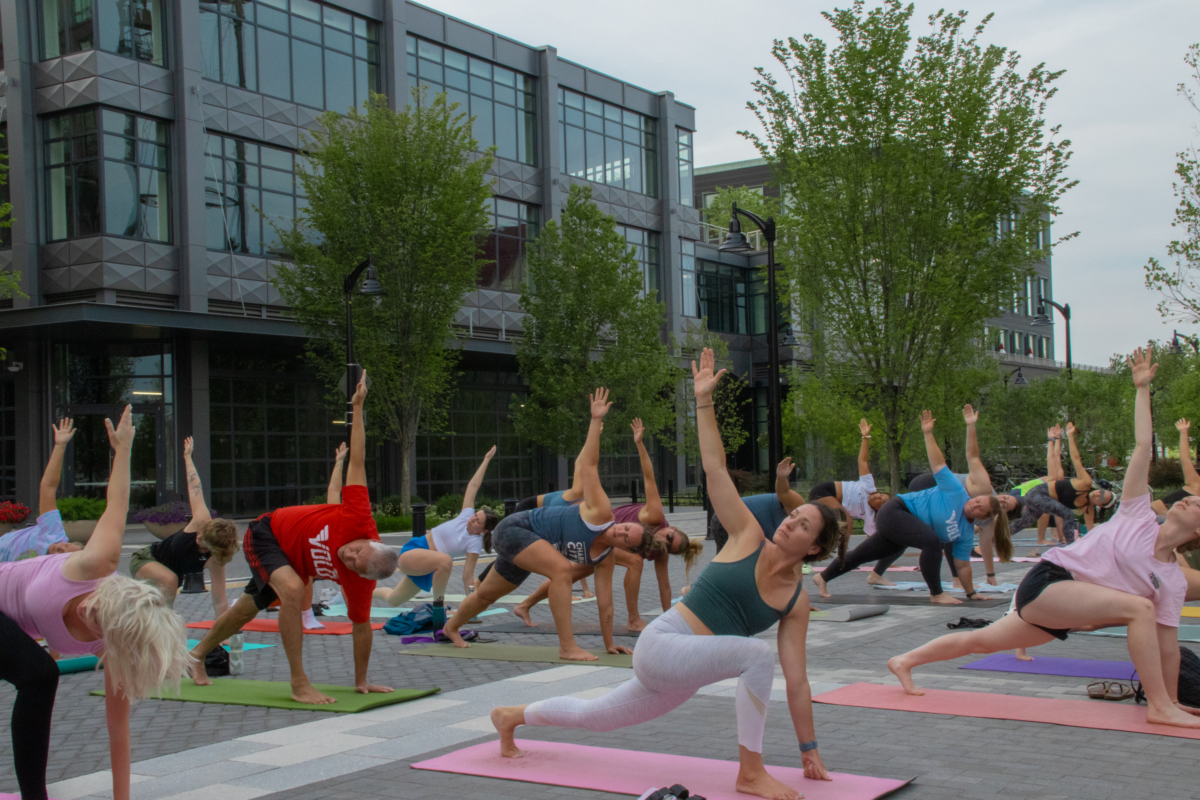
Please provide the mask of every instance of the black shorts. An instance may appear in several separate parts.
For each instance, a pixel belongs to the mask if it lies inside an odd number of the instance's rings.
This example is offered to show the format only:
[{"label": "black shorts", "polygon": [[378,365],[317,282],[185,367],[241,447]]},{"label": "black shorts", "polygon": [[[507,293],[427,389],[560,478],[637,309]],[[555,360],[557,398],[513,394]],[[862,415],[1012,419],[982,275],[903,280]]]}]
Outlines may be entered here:
[{"label": "black shorts", "polygon": [[915,477],[908,483],[908,493],[927,490],[936,486],[936,479],[932,472],[926,472]]},{"label": "black shorts", "polygon": [[809,492],[807,498],[808,503],[816,500],[829,497],[836,498],[836,486],[834,481],[826,481],[813,486]]},{"label": "black shorts", "polygon": [[251,522],[244,537],[243,550],[251,572],[251,578],[243,592],[252,596],[258,609],[264,610],[277,600],[278,596],[269,584],[270,576],[279,568],[291,565],[273,533],[270,526],[269,513]]},{"label": "black shorts", "polygon": [[541,538],[532,529],[528,512],[520,512],[504,517],[493,531],[493,550],[497,554],[492,566],[497,574],[505,580],[519,587],[532,573],[515,565],[513,561],[520,553]]},{"label": "black shorts", "polygon": [[[1023,619],[1021,612],[1024,607],[1038,598],[1047,587],[1057,582],[1074,580],[1073,576],[1068,570],[1054,563],[1042,560],[1030,570],[1020,584],[1015,596],[1015,606],[1017,614]],[[1054,629],[1030,623],[1061,640],[1068,639],[1069,629]]]},{"label": "black shorts", "polygon": [[518,502],[514,510],[517,512],[532,510],[538,507],[537,501],[539,497],[537,495],[525,498]]}]

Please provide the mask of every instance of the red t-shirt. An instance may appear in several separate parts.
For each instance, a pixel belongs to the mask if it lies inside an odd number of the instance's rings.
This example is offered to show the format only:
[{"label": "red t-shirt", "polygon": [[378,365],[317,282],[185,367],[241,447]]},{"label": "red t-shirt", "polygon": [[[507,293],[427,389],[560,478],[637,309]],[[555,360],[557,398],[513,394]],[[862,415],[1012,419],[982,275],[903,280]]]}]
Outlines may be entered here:
[{"label": "red t-shirt", "polygon": [[365,486],[354,485],[343,487],[341,505],[329,504],[287,507],[271,512],[271,530],[287,557],[290,564],[302,580],[317,579],[330,580],[341,585],[346,599],[349,619],[356,623],[369,623],[372,595],[377,582],[358,576],[337,557],[337,551],[341,546],[358,539],[380,540],[371,509],[368,490]]}]

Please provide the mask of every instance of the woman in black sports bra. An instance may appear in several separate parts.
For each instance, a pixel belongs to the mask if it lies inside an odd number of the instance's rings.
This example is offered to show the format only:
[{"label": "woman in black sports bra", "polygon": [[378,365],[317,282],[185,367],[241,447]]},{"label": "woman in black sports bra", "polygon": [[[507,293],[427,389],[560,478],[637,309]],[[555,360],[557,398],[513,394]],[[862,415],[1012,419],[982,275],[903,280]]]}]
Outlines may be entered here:
[{"label": "woman in black sports bra", "polygon": [[1067,479],[1059,466],[1057,475],[1045,478],[1051,497],[1068,508],[1083,512],[1086,527],[1089,531],[1096,523],[1096,511],[1110,509],[1116,504],[1116,497],[1109,489],[1093,488],[1092,479],[1082,462],[1075,439],[1076,427],[1069,421],[1066,430],[1070,455],[1076,477]]},{"label": "woman in black sports bra", "polygon": [[1152,511],[1161,516],[1165,516],[1171,506],[1188,496],[1200,495],[1200,475],[1197,471],[1192,460],[1189,436],[1190,422],[1184,418],[1177,421],[1176,426],[1180,433],[1180,463],[1184,479],[1184,487],[1157,500],[1152,503]]}]

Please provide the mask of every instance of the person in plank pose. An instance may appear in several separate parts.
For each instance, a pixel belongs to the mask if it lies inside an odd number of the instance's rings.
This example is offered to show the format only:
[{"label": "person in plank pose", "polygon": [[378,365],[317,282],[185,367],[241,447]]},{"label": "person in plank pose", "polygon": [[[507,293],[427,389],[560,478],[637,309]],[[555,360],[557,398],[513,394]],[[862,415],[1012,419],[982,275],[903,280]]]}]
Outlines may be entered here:
[{"label": "person in plank pose", "polygon": [[10,562],[39,556],[75,552],[82,549],[82,545],[68,541],[56,502],[56,495],[61,476],[62,465],[66,449],[76,432],[71,418],[65,418],[52,426],[54,442],[53,448],[40,484],[38,516],[35,524],[29,527],[12,531],[0,537],[0,562]]},{"label": "person in plank pose", "polygon": [[[576,463],[576,477],[584,491],[580,505],[545,508],[513,513],[501,520],[493,534],[493,545],[497,556],[482,582],[463,602],[442,631],[458,647],[469,647],[458,632],[462,624],[517,588],[534,572],[549,579],[548,597],[560,644],[560,659],[590,662],[599,658],[576,645],[571,626],[571,586],[575,579],[574,566],[592,567],[609,559],[614,547],[652,556],[663,547],[641,523],[619,523],[614,519],[609,501],[599,480],[599,439],[604,417],[611,406],[606,389],[600,388],[590,398],[591,420],[585,444]],[[612,598],[610,593],[598,595],[602,625],[606,618],[611,629]],[[629,652],[626,648],[612,647],[610,651]]]},{"label": "person in plank pose", "polygon": [[1074,544],[1050,550],[1024,578],[1015,596],[1015,612],[980,630],[947,635],[888,661],[888,666],[910,696],[924,694],[914,683],[911,670],[921,665],[976,654],[1031,647],[1067,637],[1074,630],[1123,625],[1128,627],[1128,648],[1147,697],[1147,722],[1200,729],[1200,710],[1182,707],[1177,702],[1180,655],[1177,631],[1189,584],[1178,563],[1177,552],[1195,552],[1200,546],[1200,497],[1183,499],[1174,506],[1160,526],[1152,509],[1148,481],[1152,436],[1149,388],[1156,370],[1150,349],[1139,349],[1128,359],[1136,392],[1135,411],[1136,444],[1127,469],[1122,503],[1114,517]]},{"label": "person in plank pose", "polygon": [[252,577],[240,599],[222,616],[192,652],[197,661],[191,672],[196,685],[212,684],[199,660],[222,640],[236,633],[276,599],[280,600],[279,629],[291,673],[291,698],[297,702],[316,705],[332,703],[336,700],[314,689],[304,670],[301,613],[306,584],[313,577],[341,584],[351,621],[355,672],[355,688],[358,693],[393,692],[390,687],[370,683],[367,674],[371,650],[370,606],[375,582],[389,577],[396,571],[397,554],[379,540],[366,483],[365,432],[362,413],[367,393],[365,369],[352,397],[353,419],[351,428],[349,462],[340,505],[327,504],[284,508],[264,514],[250,524],[242,542]]},{"label": "person in plank pose", "polygon": [[[669,555],[681,555],[684,559],[688,573],[703,550],[703,542],[690,540],[682,531],[666,523],[665,513],[654,475],[653,464],[643,441],[644,427],[639,417],[630,423],[641,464],[646,499],[644,503],[633,503],[616,507],[611,511],[617,523],[637,523],[646,527],[665,548],[653,558],[661,605],[664,612],[670,608],[672,593],[668,571]],[[643,631],[647,624],[640,616],[639,607],[640,586],[645,559],[623,550],[614,551],[615,565],[626,568],[623,584],[628,616],[627,629],[631,631]],[[548,597],[549,581],[544,581],[536,591],[512,610],[529,626],[534,627],[530,614],[532,607]],[[595,573],[608,581],[608,591],[611,592],[612,564],[607,561],[596,567]],[[576,568],[577,572],[587,571],[582,568]]]},{"label": "person in plank pose", "polygon": [[495,708],[490,716],[500,736],[500,753],[507,757],[523,757],[513,738],[519,725],[555,726],[606,732],[655,719],[680,706],[704,686],[736,677],[735,711],[737,719],[739,766],[737,792],[778,800],[797,800],[802,794],[772,776],[762,762],[763,739],[776,662],[771,646],[755,636],[778,623],[778,650],[792,719],[807,779],[831,780],[818,751],[806,665],[805,644],[811,606],[797,565],[829,557],[842,534],[835,510],[814,502],[793,508],[769,540],[730,478],[713,408],[712,393],[725,371],[715,372],[713,352],[706,347],[693,371],[700,446],[711,502],[729,536],[726,546],[704,570],[687,596],[670,610],[654,620],[641,635],[633,660],[634,677],[606,695],[588,700],[575,697],[554,697],[527,705]]},{"label": "person in plank pose", "polygon": [[[16,687],[16,697],[12,707],[13,754],[16,777],[23,800],[45,800],[51,721],[59,674],[53,658],[34,640],[42,637],[50,648],[65,655],[95,654],[104,666],[104,699],[112,779],[112,796],[118,800],[129,800],[131,776],[130,702],[178,685],[189,665],[184,624],[156,586],[116,574],[122,551],[130,489],[130,457],[135,434],[131,406],[126,406],[115,429],[110,419],[104,419],[113,455],[105,510],[84,548],[78,551],[0,563],[0,678]],[[70,421],[56,428],[56,434],[70,432]]]}]

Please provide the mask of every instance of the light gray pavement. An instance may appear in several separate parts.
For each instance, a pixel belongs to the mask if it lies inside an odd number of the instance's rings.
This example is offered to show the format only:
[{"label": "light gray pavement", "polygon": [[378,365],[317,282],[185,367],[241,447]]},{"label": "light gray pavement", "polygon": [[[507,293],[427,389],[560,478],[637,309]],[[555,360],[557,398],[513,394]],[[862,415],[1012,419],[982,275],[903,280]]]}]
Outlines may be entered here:
[{"label": "light gray pavement", "polygon": [[[617,669],[399,656],[399,639],[379,633],[374,640],[372,679],[399,687],[442,687],[438,696],[357,715],[263,709],[150,700],[137,704],[132,717],[135,798],[356,798],[584,798],[616,795],[412,770],[408,764],[494,737],[485,717],[492,707],[563,693],[590,696],[626,679],[629,671]],[[816,705],[814,709],[823,758],[829,769],[894,778],[918,778],[898,798],[1127,798],[1133,795],[1168,799],[1200,796],[1196,741],[1047,725]],[[1005,608],[972,609],[964,605],[953,609],[894,606],[883,616],[846,624],[812,623],[808,643],[809,676],[816,692],[857,681],[895,683],[885,666],[887,658],[946,632],[945,623],[963,616],[997,619]],[[606,733],[540,728],[523,728],[522,737],[730,759],[736,758],[736,725],[732,712],[733,681],[712,686],[667,716],[635,728]],[[63,799],[109,797],[108,758],[102,699],[86,693],[103,685],[100,674],[63,675],[55,708],[50,769],[51,796]],[[1083,679],[957,670],[967,659],[920,670],[921,686],[1086,701]],[[315,682],[352,683],[350,637],[305,636],[306,666]],[[800,764],[780,680],[776,685],[763,756],[768,764]],[[1044,654],[1128,661],[1124,640],[1079,636],[1038,649]],[[245,678],[286,681],[289,674],[281,647],[247,653]],[[176,606],[188,621],[212,618],[209,595],[181,595]],[[15,791],[9,742],[0,742],[0,791]],[[832,584],[833,591],[866,594],[865,573],[851,573]],[[642,612],[657,610],[653,570],[644,571],[640,602]],[[704,535],[702,513],[677,514],[673,521],[692,535]],[[502,641],[546,646],[554,640],[541,635],[501,634]],[[574,606],[576,620],[598,621],[595,602]],[[1002,565],[1001,578],[1016,582],[1030,564]],[[0,714],[10,715],[13,691],[0,682]],[[672,564],[673,595],[683,583],[682,563]],[[249,640],[278,644],[276,634],[248,634]],[[617,619],[623,616],[624,595],[617,581]],[[243,563],[230,566],[231,579],[247,574]],[[584,647],[600,646],[600,637],[580,637]],[[550,621],[545,605],[534,610],[538,620]],[[686,776],[664,776],[664,783],[686,781]],[[713,543],[707,543],[704,561],[713,557]],[[449,591],[462,587],[457,573]],[[484,623],[513,619],[499,614]],[[536,577],[521,588],[531,592]]]}]

